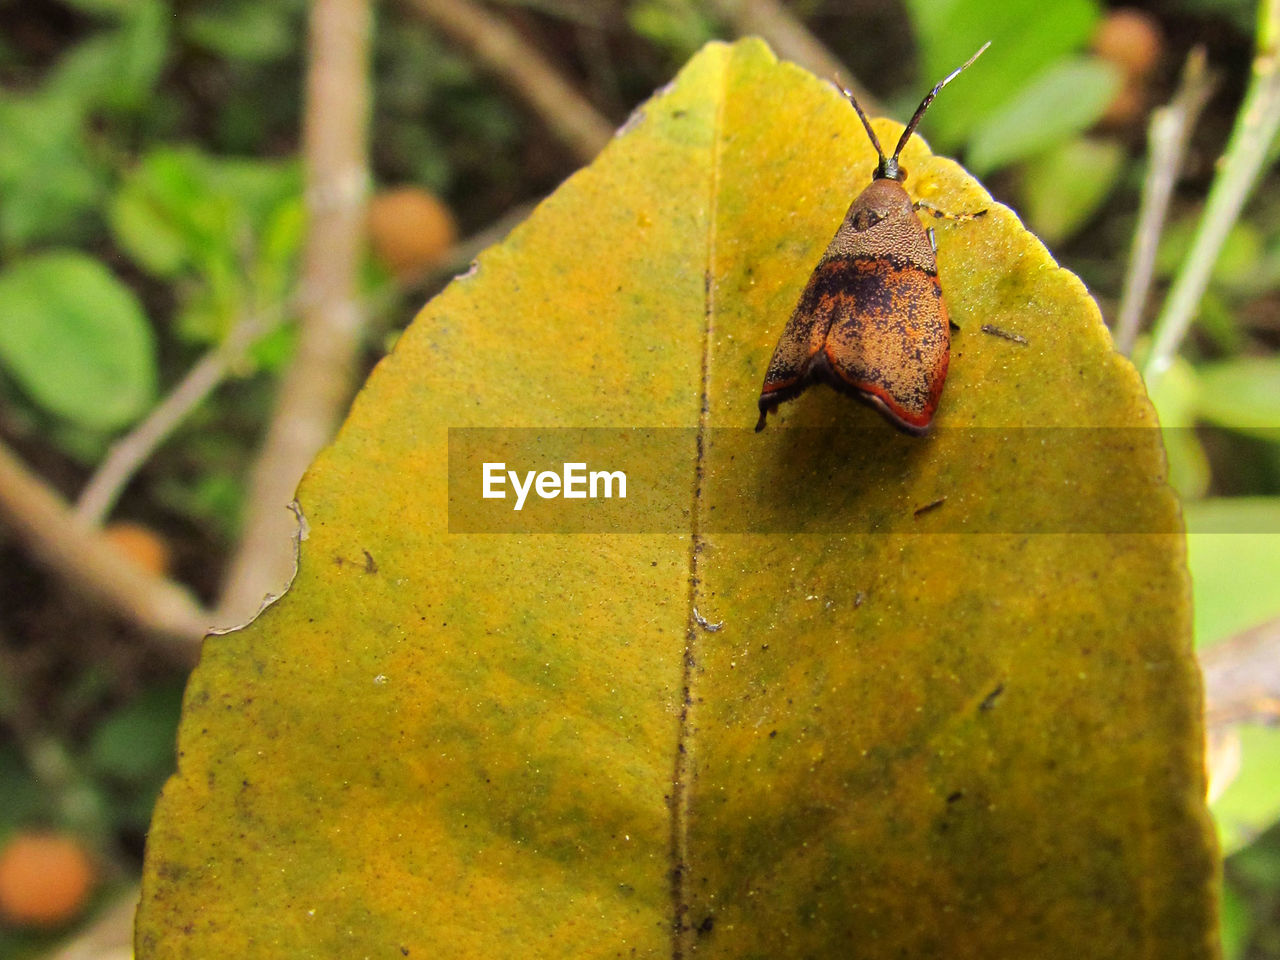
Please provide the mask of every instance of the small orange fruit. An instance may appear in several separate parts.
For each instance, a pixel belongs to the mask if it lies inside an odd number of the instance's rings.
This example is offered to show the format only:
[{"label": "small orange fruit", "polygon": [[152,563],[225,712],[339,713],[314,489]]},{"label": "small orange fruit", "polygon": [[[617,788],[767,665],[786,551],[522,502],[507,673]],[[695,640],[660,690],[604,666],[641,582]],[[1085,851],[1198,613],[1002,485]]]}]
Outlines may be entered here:
[{"label": "small orange fruit", "polygon": [[0,853],[0,917],[13,927],[56,928],[74,919],[86,903],[96,879],[96,870],[88,853],[76,838],[67,834],[31,831],[15,834]]},{"label": "small orange fruit", "polygon": [[167,576],[171,565],[171,552],[167,543],[159,534],[147,527],[139,524],[124,522],[107,524],[102,533],[124,554],[140,567],[158,576]]},{"label": "small orange fruit", "polygon": [[1109,12],[1099,25],[1093,39],[1093,50],[1102,58],[1114,64],[1129,78],[1142,79],[1148,77],[1159,61],[1162,45],[1162,36],[1159,25],[1151,15],[1141,10],[1129,8],[1120,8]]},{"label": "small orange fruit", "polygon": [[1101,126],[1111,129],[1123,129],[1141,122],[1148,105],[1147,83],[1160,58],[1163,40],[1159,26],[1155,19],[1144,11],[1128,8],[1110,11],[1097,28],[1093,40],[1093,49],[1100,58],[1113,64],[1122,74],[1123,82],[1101,121]]},{"label": "small orange fruit", "polygon": [[383,263],[398,275],[410,274],[439,264],[456,239],[456,224],[447,206],[430,192],[417,187],[401,187],[380,192],[371,200],[368,216],[369,235],[374,252]]}]

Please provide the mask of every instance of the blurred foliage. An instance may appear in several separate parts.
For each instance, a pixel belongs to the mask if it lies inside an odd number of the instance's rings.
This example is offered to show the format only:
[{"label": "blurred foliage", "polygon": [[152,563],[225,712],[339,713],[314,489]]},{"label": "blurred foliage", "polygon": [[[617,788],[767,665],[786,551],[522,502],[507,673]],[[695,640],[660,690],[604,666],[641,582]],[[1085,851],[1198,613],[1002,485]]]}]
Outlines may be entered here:
[{"label": "blurred foliage", "polygon": [[1070,59],[1054,65],[1036,75],[1019,93],[985,118],[970,137],[966,157],[976,173],[985,174],[1013,162],[1026,159],[1053,147],[1072,135],[1089,128],[1102,114],[1119,88],[1119,76],[1113,67],[1094,59]]},{"label": "blurred foliage", "polygon": [[628,8],[627,22],[636,34],[666,51],[674,66],[682,63],[704,44],[720,35],[720,25],[703,4],[688,0],[635,0]]},{"label": "blurred foliage", "polygon": [[1098,209],[1116,187],[1125,161],[1125,149],[1115,139],[1086,136],[1080,136],[1062,141],[1027,161],[1022,171],[1021,191],[1028,221],[1036,225],[1039,235],[1047,244],[1054,246],[1074,235]]},{"label": "blurred foliage", "polygon": [[110,205],[108,215],[115,241],[141,269],[173,285],[180,300],[173,327],[180,336],[197,343],[219,342],[236,322],[268,311],[282,313],[296,281],[296,267],[304,230],[301,175],[297,165],[212,157],[193,148],[157,147],[142,157],[137,166],[126,174]]},{"label": "blurred foliage", "polygon": [[[949,74],[985,42],[993,44],[976,69],[946,92],[946,109],[932,112],[922,127],[936,148],[955,151],[962,143],[978,144],[986,161],[983,174],[1006,162],[1027,155],[1020,143],[1048,145],[1065,133],[1078,132],[1100,117],[1107,106],[1095,88],[1070,107],[1070,123],[1062,126],[1063,82],[1076,77],[1096,88],[1105,82],[1094,68],[1082,65],[1079,58],[1099,19],[1099,6],[1092,0],[1061,0],[1052,4],[1034,0],[1010,0],[995,6],[980,0],[908,0],[907,5],[920,49],[919,66],[923,80],[930,83]],[[1017,127],[1010,125],[1011,118],[1021,121]]]},{"label": "blurred foliage", "polygon": [[0,273],[0,297],[6,320],[0,327],[0,360],[17,381],[47,410],[89,428],[111,429],[126,425],[148,408],[155,392],[156,373],[152,330],[134,293],[95,259],[74,251],[42,254],[13,261]]},{"label": "blurred foliage", "polygon": [[167,681],[144,690],[138,697],[107,714],[89,739],[85,758],[87,767],[104,790],[111,795],[115,827],[140,835],[145,832],[156,797],[173,768],[172,748],[182,701],[183,684]]},{"label": "blurred foliage", "polygon": [[[0,433],[65,492],[74,493],[114,440],[240,322],[253,318],[275,324],[237,374],[243,378],[198,409],[133,482],[119,511],[174,536],[180,575],[209,597],[238,526],[245,474],[267,415],[275,376],[293,354],[292,303],[305,224],[298,132],[305,61],[307,0],[0,0]],[[1195,131],[1185,175],[1161,246],[1154,309],[1185,253],[1247,77],[1258,5],[1254,0],[1142,0],[1158,25],[1156,66],[1138,82],[1093,44],[1117,5],[1095,0],[911,0],[851,5],[805,0],[788,5],[903,120],[929,88],[990,39],[992,47],[933,107],[920,128],[934,149],[961,158],[1090,286],[1108,317],[1115,313],[1145,169],[1145,128],[1151,107],[1168,101],[1189,47],[1203,42],[1223,82]],[[1280,192],[1272,172],[1233,229],[1182,355],[1155,392],[1173,478],[1193,528],[1242,531],[1192,536],[1198,640],[1203,646],[1280,613],[1280,567],[1271,544],[1280,492]],[[119,637],[33,573],[21,553],[0,539],[0,580],[14,601],[0,611],[0,649],[16,648],[16,664],[1,662],[0,720],[10,732],[33,703],[49,704],[42,719],[64,759],[0,742],[0,830],[88,810],[109,850],[136,867],[138,833],[169,756],[180,674],[166,664],[102,673]],[[449,204],[465,236],[542,196],[572,172],[573,162],[530,112],[403,3],[378,5],[370,150],[377,183],[424,185]],[[617,123],[705,41],[730,34],[721,6],[702,0],[502,0],[488,8],[507,17]],[[1231,848],[1223,922],[1230,958],[1280,957],[1280,831],[1262,831],[1276,811],[1275,730],[1246,733],[1241,776],[1217,807]],[[440,279],[397,288],[385,268],[369,263],[370,365]],[[0,935],[0,956],[35,950],[48,938]],[[1128,96],[1132,110],[1116,120],[1115,107]]]}]

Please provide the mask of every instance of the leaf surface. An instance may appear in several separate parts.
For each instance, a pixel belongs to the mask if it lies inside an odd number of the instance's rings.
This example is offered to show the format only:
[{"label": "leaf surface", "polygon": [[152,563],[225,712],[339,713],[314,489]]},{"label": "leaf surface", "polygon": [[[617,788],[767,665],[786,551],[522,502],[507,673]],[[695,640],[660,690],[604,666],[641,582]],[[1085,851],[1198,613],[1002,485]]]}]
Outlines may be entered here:
[{"label": "leaf surface", "polygon": [[[137,943],[139,958],[404,956],[415,957],[1214,957],[1213,848],[1203,802],[1199,709],[1181,533],[1155,430],[1145,430],[1097,464],[1026,430],[1155,426],[1135,370],[1113,351],[1095,304],[1002,207],[972,223],[939,222],[939,271],[958,332],[936,435],[923,440],[896,435],[871,411],[817,387],[784,408],[763,434],[750,433],[765,365],[806,278],[874,164],[856,115],[832,88],[749,42],[710,45],[583,171],[426,308],[366,385],[336,443],[313,465],[298,494],[310,531],[293,588],[246,630],[210,639],[186,694],[178,776],[167,786],[151,830]],[[465,536],[448,532],[450,428],[682,427],[692,442],[661,465],[687,519],[682,531]],[[992,507],[1020,491],[1049,503],[1086,496],[1137,476],[1121,533],[938,533],[969,499]],[[990,206],[979,185],[915,140],[903,154],[913,194],[954,212]],[[806,532],[724,533],[716,518],[747,495],[816,521]],[[1037,437],[1035,456],[968,458],[967,428]],[[878,535],[823,528],[826,504],[900,524]],[[984,322],[1024,337],[1021,343],[981,332]],[[944,502],[913,520],[913,505]]]}]

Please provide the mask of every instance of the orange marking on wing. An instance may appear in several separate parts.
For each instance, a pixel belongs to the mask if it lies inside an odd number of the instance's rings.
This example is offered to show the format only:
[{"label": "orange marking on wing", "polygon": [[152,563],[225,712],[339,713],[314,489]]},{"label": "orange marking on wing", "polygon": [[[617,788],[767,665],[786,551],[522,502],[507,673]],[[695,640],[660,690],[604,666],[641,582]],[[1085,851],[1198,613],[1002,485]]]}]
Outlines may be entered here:
[{"label": "orange marking on wing", "polygon": [[877,398],[893,416],[910,425],[922,429],[928,427],[937,408],[941,392],[935,380],[929,401],[919,413],[912,412],[901,406],[895,398],[880,385],[864,381],[857,381],[845,376],[839,367],[833,361],[830,368],[845,383],[862,393]]}]

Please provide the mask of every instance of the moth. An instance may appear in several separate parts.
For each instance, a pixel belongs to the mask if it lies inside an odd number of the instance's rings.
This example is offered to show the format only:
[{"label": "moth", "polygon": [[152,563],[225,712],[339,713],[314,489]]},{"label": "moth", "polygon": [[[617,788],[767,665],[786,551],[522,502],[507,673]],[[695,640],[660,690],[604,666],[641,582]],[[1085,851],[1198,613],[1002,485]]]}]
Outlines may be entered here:
[{"label": "moth", "polygon": [[[850,91],[843,90],[862,122],[879,159],[870,184],[854,199],[835,235],[809,279],[772,355],[760,394],[757,432],[765,427],[768,414],[816,382],[823,382],[879,410],[891,424],[914,435],[927,432],[939,404],[949,366],[950,322],[938,278],[932,230],[926,230],[916,211],[928,206],[914,203],[903,186],[908,173],[898,159],[923,115],[940,91],[987,50],[988,43],[933,88],[917,108],[890,157],[885,155],[868,118]],[[984,212],[955,216],[961,220],[981,216]],[[952,216],[933,209],[935,216]]]}]

